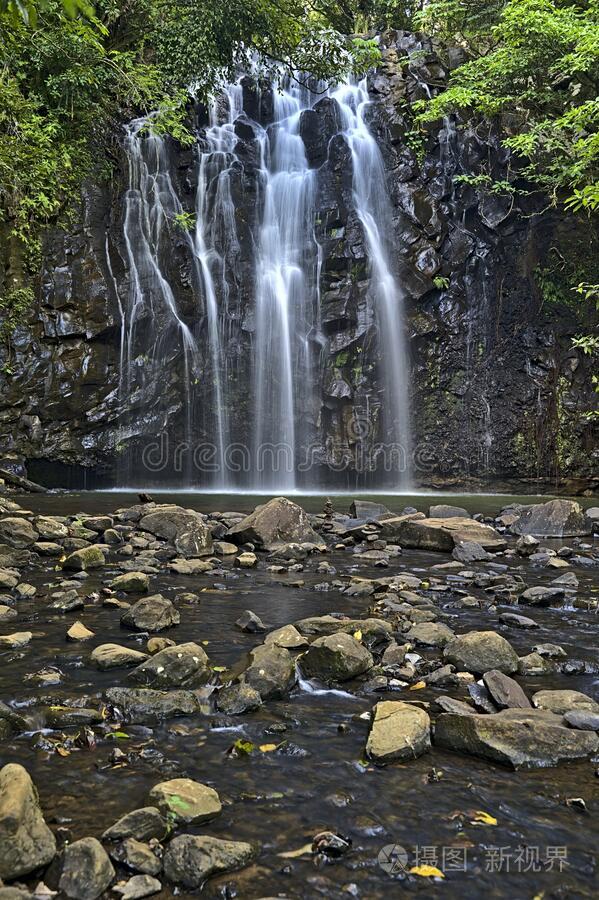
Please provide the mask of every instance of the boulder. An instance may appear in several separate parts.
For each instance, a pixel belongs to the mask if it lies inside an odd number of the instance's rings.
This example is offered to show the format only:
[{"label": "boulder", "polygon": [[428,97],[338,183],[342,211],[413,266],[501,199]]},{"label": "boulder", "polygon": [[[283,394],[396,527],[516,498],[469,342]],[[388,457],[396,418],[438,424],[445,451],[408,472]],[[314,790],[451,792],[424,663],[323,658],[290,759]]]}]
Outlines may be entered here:
[{"label": "boulder", "polygon": [[216,700],[216,707],[222,712],[228,715],[239,715],[257,708],[262,704],[262,699],[258,691],[248,684],[242,683],[225,686],[217,695]]},{"label": "boulder", "polygon": [[369,758],[383,762],[414,759],[430,750],[430,720],[428,714],[420,708],[408,703],[399,701],[380,701],[374,708],[372,723],[366,746],[366,754]]},{"label": "boulder", "polygon": [[0,878],[10,880],[26,875],[51,862],[56,852],[56,842],[54,836],[46,824],[40,806],[37,791],[27,771],[22,765],[10,763],[4,766],[0,771]]},{"label": "boulder", "polygon": [[76,571],[83,571],[104,566],[106,561],[104,554],[99,546],[95,545],[76,550],[66,557],[62,564],[64,569]]},{"label": "boulder", "polygon": [[595,731],[599,731],[599,711],[592,711],[578,708],[570,711],[564,714],[563,718],[565,723],[570,727],[581,730]]},{"label": "boulder", "polygon": [[155,506],[149,514],[142,516],[139,522],[139,528],[170,543],[182,557],[195,557],[207,555],[212,552],[212,537],[210,529],[205,519],[200,513],[174,505]]},{"label": "boulder", "polygon": [[16,610],[11,607],[7,606],[3,604],[0,604],[0,623],[8,622],[15,620],[18,616]]},{"label": "boulder", "polygon": [[425,513],[418,512],[382,519],[379,523],[378,532],[378,537],[393,543],[399,544],[400,539],[401,530],[405,522],[425,520]]},{"label": "boulder", "polygon": [[109,852],[112,859],[129,869],[139,873],[155,876],[162,870],[162,863],[149,844],[137,840],[130,837],[124,840],[119,844],[110,848]]},{"label": "boulder", "polygon": [[105,831],[102,836],[103,840],[120,840],[126,838],[133,838],[139,841],[148,841],[152,839],[162,840],[168,832],[167,822],[156,806],[150,806],[131,811],[124,815]]},{"label": "boulder", "polygon": [[24,549],[30,546],[39,540],[39,535],[29,520],[23,517],[5,517],[0,520],[0,543],[7,544],[9,547],[17,549]]},{"label": "boulder", "polygon": [[536,537],[567,537],[587,535],[592,533],[592,522],[586,515],[580,504],[575,501],[561,499],[557,499],[541,504],[535,504],[527,508],[512,527],[513,533],[521,535],[532,535]]},{"label": "boulder", "polygon": [[428,515],[429,518],[445,519],[446,518],[470,518],[470,513],[464,508],[446,504],[438,504],[429,506]]},{"label": "boulder", "polygon": [[429,622],[423,622],[419,624],[414,624],[404,636],[408,641],[412,641],[418,645],[432,647],[444,647],[447,643],[455,638],[455,633],[447,626],[441,623]]},{"label": "boulder", "polygon": [[264,641],[265,644],[273,643],[288,650],[295,649],[302,649],[308,646],[308,642],[300,633],[294,625],[286,625],[274,630],[265,636]]},{"label": "boulder", "polygon": [[294,659],[287,649],[279,647],[273,643],[260,645],[252,650],[249,655],[250,661],[242,676],[242,680],[256,690],[260,695],[263,701],[271,699],[279,699],[283,697],[291,690],[296,680]]},{"label": "boulder", "polygon": [[73,900],[94,900],[107,890],[115,875],[114,869],[106,852],[96,838],[86,837],[65,846],[60,863],[60,876],[58,884],[60,892]]},{"label": "boulder", "polygon": [[344,632],[336,632],[316,639],[300,659],[300,667],[304,675],[309,678],[315,678],[326,683],[336,682],[349,680],[369,670],[374,663],[371,653],[357,640],[352,636]]},{"label": "boulder", "polygon": [[518,602],[529,605],[546,607],[563,599],[565,591],[563,587],[555,587],[535,586],[525,590],[518,598]]},{"label": "boulder", "polygon": [[241,630],[248,633],[261,633],[267,631],[267,626],[262,621],[258,615],[249,610],[245,610],[240,617],[236,620],[235,625]]},{"label": "boulder", "polygon": [[170,600],[166,599],[160,593],[141,599],[126,611],[121,618],[121,625],[134,630],[148,632],[158,632],[180,623],[180,617],[179,613]]},{"label": "boulder", "polygon": [[518,674],[525,676],[537,676],[549,674],[555,670],[550,662],[541,655],[535,652],[531,653],[519,658],[518,669]]},{"label": "boulder", "polygon": [[553,712],[553,713],[563,715],[569,712],[577,710],[582,710],[595,713],[599,713],[599,704],[590,697],[583,693],[573,690],[541,690],[532,695],[532,703],[536,708]]},{"label": "boulder", "polygon": [[163,688],[167,687],[196,686],[206,680],[208,669],[208,657],[203,648],[196,643],[188,642],[163,649],[145,661],[130,673],[130,678],[137,683]]},{"label": "boulder", "polygon": [[494,703],[499,709],[508,708],[512,708],[531,709],[531,703],[521,687],[516,681],[503,673],[496,670],[490,670],[483,675],[483,681]]},{"label": "boulder", "polygon": [[77,621],[70,626],[66,633],[66,636],[69,641],[75,642],[88,640],[95,636],[95,633],[88,629],[81,621]]},{"label": "boulder", "polygon": [[382,504],[371,501],[357,499],[352,501],[349,508],[349,513],[350,517],[360,520],[366,520],[370,519],[377,520],[383,517],[390,518],[395,518],[394,514],[385,506]]},{"label": "boulder", "polygon": [[258,558],[255,553],[247,551],[241,554],[235,558],[235,566],[241,568],[254,568],[258,562]]},{"label": "boulder", "polygon": [[508,612],[504,612],[499,615],[499,621],[503,624],[522,629],[535,629],[539,627],[538,623],[531,618],[517,614]]},{"label": "boulder", "polygon": [[196,696],[191,692],[186,690],[162,691],[145,688],[134,689],[118,687],[113,687],[106,690],[106,699],[109,704],[119,710],[125,720],[133,724],[154,724],[163,720],[179,716],[190,715],[199,712],[199,702]]},{"label": "boulder", "polygon": [[452,552],[452,557],[456,560],[463,563],[470,563],[480,561],[485,561],[491,559],[490,555],[480,544],[475,541],[462,541],[457,543]]},{"label": "boulder", "polygon": [[119,883],[113,887],[113,892],[121,895],[122,900],[141,900],[162,890],[162,883],[154,877],[149,875],[138,874],[130,877],[125,884]]},{"label": "boulder", "polygon": [[200,836],[184,834],[176,837],[170,842],[164,855],[163,866],[166,877],[172,882],[189,889],[199,888],[205,880],[212,875],[236,870],[246,866],[256,855],[256,848],[249,843],[218,839],[210,836]]},{"label": "boulder", "polygon": [[329,615],[305,618],[294,623],[297,630],[303,635],[317,635],[317,636],[334,634],[342,631],[353,635],[357,631],[361,631],[363,641],[375,643],[379,642],[388,643],[391,638],[392,628],[391,623],[385,620],[375,618],[361,619],[341,618]]},{"label": "boulder", "polygon": [[147,591],[149,587],[149,578],[147,574],[133,571],[122,574],[114,578],[110,584],[111,589],[117,591],[121,591],[125,593],[143,593]]},{"label": "boulder", "polygon": [[585,758],[596,752],[599,747],[599,737],[594,733],[575,730],[564,726],[560,716],[541,710],[507,709],[492,715],[457,715],[448,713],[440,715],[436,721],[434,736],[435,745],[497,762],[517,769],[555,766],[562,762]]},{"label": "boulder", "polygon": [[15,633],[0,636],[0,649],[17,649],[28,644],[33,639],[33,632],[15,632]]},{"label": "boulder", "polygon": [[34,522],[35,528],[38,533],[39,537],[42,541],[57,541],[68,537],[69,533],[67,525],[60,518],[48,516],[37,516]]},{"label": "boulder", "polygon": [[266,504],[258,506],[252,513],[230,529],[229,536],[238,543],[250,542],[255,545],[270,550],[275,549],[278,545],[293,542],[313,542],[319,545],[320,539],[310,524],[308,514],[299,506],[286,498],[278,497],[271,500]]},{"label": "boulder", "polygon": [[516,552],[523,557],[529,557],[534,554],[539,546],[539,541],[531,535],[527,534],[519,538],[516,544]]},{"label": "boulder", "polygon": [[505,674],[512,674],[518,670],[518,655],[511,645],[505,638],[493,631],[468,632],[457,637],[446,645],[443,653],[444,659],[453,664],[459,669],[481,674],[491,669],[496,669]]},{"label": "boulder", "polygon": [[111,643],[100,645],[93,650],[91,654],[91,660],[99,670],[103,671],[115,668],[136,666],[143,662],[148,658],[147,654],[134,649]]},{"label": "boulder", "polygon": [[496,552],[507,548],[507,540],[490,526],[478,522],[472,519],[455,517],[446,519],[436,518],[404,521],[397,530],[397,538],[402,547],[434,551],[451,552],[456,545],[465,542],[476,542],[485,550]]},{"label": "boulder", "polygon": [[205,573],[214,569],[214,563],[207,560],[190,558],[186,559],[173,559],[169,564],[169,569],[180,575],[188,576],[192,576]]},{"label": "boulder", "polygon": [[150,791],[149,798],[152,804],[157,807],[164,816],[180,824],[189,825],[198,825],[212,819],[220,813],[222,808],[218,794],[213,788],[187,778],[177,778],[156,784]]}]

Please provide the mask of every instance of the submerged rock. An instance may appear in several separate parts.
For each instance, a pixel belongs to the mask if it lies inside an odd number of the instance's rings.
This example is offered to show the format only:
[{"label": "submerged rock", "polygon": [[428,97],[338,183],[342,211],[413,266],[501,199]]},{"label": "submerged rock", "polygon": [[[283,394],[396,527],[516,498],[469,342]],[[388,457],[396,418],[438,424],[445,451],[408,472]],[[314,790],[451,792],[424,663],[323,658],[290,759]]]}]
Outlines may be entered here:
[{"label": "submerged rock", "polygon": [[493,631],[468,632],[457,637],[446,645],[444,651],[444,659],[453,664],[459,669],[481,674],[491,669],[496,669],[505,674],[512,674],[518,670],[518,655],[511,645],[505,638]]},{"label": "submerged rock", "polygon": [[563,726],[560,716],[541,710],[519,710],[510,709],[491,715],[468,715],[442,714],[435,723],[434,743],[439,746],[469,754],[510,766],[515,769],[556,766],[560,763],[588,757],[599,749],[599,738],[595,733],[578,731]]},{"label": "submerged rock", "polygon": [[250,652],[250,662],[242,676],[243,681],[257,691],[263,700],[283,698],[291,689],[296,680],[294,659],[289,652],[273,643],[259,645]]},{"label": "submerged rock", "polygon": [[271,500],[266,504],[258,506],[252,513],[230,529],[229,535],[239,543],[249,542],[268,550],[275,549],[278,545],[293,542],[302,542],[306,541],[321,544],[320,538],[312,528],[307,513],[299,506],[286,498],[278,497]]},{"label": "submerged rock", "polygon": [[182,690],[162,691],[145,688],[134,689],[130,688],[114,687],[106,690],[106,698],[108,703],[119,710],[127,721],[133,724],[154,724],[169,718],[195,714],[199,709],[199,701],[191,691]]},{"label": "submerged rock", "polygon": [[236,870],[245,866],[254,858],[257,852],[255,847],[248,843],[224,840],[208,836],[180,835],[172,840],[166,850],[163,863],[166,877],[172,882],[193,890],[200,887],[205,879],[212,875]]},{"label": "submerged rock", "polygon": [[309,678],[315,678],[326,683],[350,680],[372,668],[374,662],[371,653],[357,640],[352,636],[342,631],[334,634],[321,637],[316,639],[302,656],[300,660],[300,667],[304,675]]},{"label": "submerged rock", "polygon": [[430,720],[428,714],[422,709],[411,704],[399,701],[381,701],[375,705],[371,728],[365,749],[367,756],[375,760],[383,762],[413,759],[430,750]]},{"label": "submerged rock", "polygon": [[28,874],[52,861],[56,851],[56,842],[53,834],[46,824],[40,806],[37,791],[26,769],[18,764],[7,764],[0,771],[0,878],[11,880]]}]

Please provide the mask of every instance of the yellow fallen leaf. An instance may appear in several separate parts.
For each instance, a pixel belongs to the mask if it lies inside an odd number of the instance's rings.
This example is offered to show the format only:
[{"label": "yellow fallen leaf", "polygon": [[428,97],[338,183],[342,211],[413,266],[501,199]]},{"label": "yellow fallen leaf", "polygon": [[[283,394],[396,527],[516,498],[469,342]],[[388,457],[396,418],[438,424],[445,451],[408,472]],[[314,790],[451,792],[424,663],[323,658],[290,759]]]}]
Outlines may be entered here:
[{"label": "yellow fallen leaf", "polygon": [[362,637],[362,632],[361,630],[357,630],[353,633],[353,637],[358,641],[361,641]]},{"label": "yellow fallen leaf", "polygon": [[277,745],[272,743],[270,744],[264,744],[259,746],[259,750],[264,753],[271,752],[275,751],[277,749]]},{"label": "yellow fallen leaf", "polygon": [[426,682],[422,681],[418,681],[418,682],[410,686],[409,689],[411,691],[422,689],[426,687]]},{"label": "yellow fallen leaf", "polygon": [[288,851],[279,853],[278,856],[282,858],[291,859],[297,858],[308,853],[312,853],[312,843],[309,843],[296,850],[292,851]]},{"label": "yellow fallen leaf", "polygon": [[428,877],[445,878],[444,873],[436,867],[428,865],[421,865],[410,868],[409,873],[422,877]]},{"label": "yellow fallen leaf", "polygon": [[67,757],[70,755],[70,751],[63,747],[64,746],[56,745],[56,750],[58,754],[62,757]]},{"label": "yellow fallen leaf", "polygon": [[490,825],[494,826],[498,824],[497,819],[485,811],[477,810],[472,820],[473,823],[485,825]]}]

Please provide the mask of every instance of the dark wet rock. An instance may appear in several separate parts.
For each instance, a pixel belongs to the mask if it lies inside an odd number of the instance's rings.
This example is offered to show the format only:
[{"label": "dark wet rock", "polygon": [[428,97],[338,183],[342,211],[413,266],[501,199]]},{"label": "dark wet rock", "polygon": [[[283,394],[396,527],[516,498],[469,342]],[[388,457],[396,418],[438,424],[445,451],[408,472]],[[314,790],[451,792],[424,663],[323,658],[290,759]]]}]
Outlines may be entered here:
[{"label": "dark wet rock", "polygon": [[176,641],[169,638],[153,636],[148,639],[146,646],[147,651],[152,656],[169,647],[176,646]]},{"label": "dark wet rock", "polygon": [[169,687],[196,686],[206,680],[208,667],[208,658],[203,648],[196,643],[190,642],[163,649],[149,658],[131,672],[129,678],[138,683],[160,688]]},{"label": "dark wet rock", "polygon": [[84,599],[80,596],[76,590],[69,590],[56,597],[48,606],[49,610],[65,613],[84,608],[85,604]]},{"label": "dark wet rock", "polygon": [[399,701],[380,701],[374,708],[371,727],[366,746],[366,753],[369,758],[382,762],[413,759],[430,750],[430,719],[425,711],[411,704]]},{"label": "dark wet rock", "polygon": [[155,876],[162,870],[162,862],[155,854],[149,845],[133,838],[129,837],[116,846],[110,848],[109,853],[112,860],[119,863],[127,868],[139,873]]},{"label": "dark wet rock", "polygon": [[156,784],[150,791],[149,798],[152,804],[159,808],[162,814],[180,824],[191,825],[198,825],[212,819],[221,812],[221,803],[217,792],[212,788],[206,785],[187,778],[178,778]]},{"label": "dark wet rock", "polygon": [[562,601],[564,597],[564,589],[561,587],[556,587],[534,586],[524,591],[519,598],[519,603],[535,606],[547,607],[554,603]]},{"label": "dark wet rock", "polygon": [[149,576],[142,572],[128,572],[114,578],[110,584],[111,589],[117,591],[121,591],[125,593],[143,593],[147,591],[149,587]]},{"label": "dark wet rock", "polygon": [[500,613],[499,620],[503,624],[522,629],[533,629],[539,627],[538,623],[528,617],[508,612]]},{"label": "dark wet rock", "polygon": [[0,519],[0,543],[7,544],[10,548],[23,549],[29,547],[39,539],[39,535],[29,520],[23,517],[8,517]]},{"label": "dark wet rock", "polygon": [[512,646],[505,638],[493,631],[468,632],[457,637],[446,645],[444,651],[444,659],[454,664],[457,668],[478,674],[482,674],[491,669],[496,669],[506,674],[512,674],[518,670],[518,656]]},{"label": "dark wet rock", "polygon": [[429,622],[413,625],[410,629],[404,636],[408,641],[411,641],[418,645],[432,647],[444,647],[455,638],[455,633],[447,626],[441,623]]},{"label": "dark wet rock", "polygon": [[480,561],[485,561],[491,558],[489,553],[478,543],[474,541],[464,541],[456,544],[452,552],[453,558],[459,562],[470,563]]},{"label": "dark wet rock", "polygon": [[76,550],[67,557],[62,564],[64,569],[76,571],[83,571],[104,566],[106,562],[104,554],[99,546],[95,545]]},{"label": "dark wet rock", "polygon": [[267,634],[264,639],[265,644],[273,643],[280,647],[290,650],[295,649],[302,649],[308,646],[308,642],[300,633],[294,625],[286,625],[274,630]]},{"label": "dark wet rock", "polygon": [[117,893],[121,895],[122,900],[141,900],[162,890],[162,883],[154,877],[140,874],[132,877],[124,884],[118,884],[113,887],[113,892]]},{"label": "dark wet rock", "polygon": [[50,706],[45,711],[46,723],[48,727],[53,728],[77,727],[83,725],[101,724],[103,720],[102,714],[99,710],[81,707],[55,706]]},{"label": "dark wet rock", "polygon": [[107,890],[115,875],[114,869],[106,852],[98,840],[92,837],[87,837],[66,845],[58,862],[59,875],[58,886],[60,892],[73,900],[94,900]]},{"label": "dark wet rock", "polygon": [[563,717],[565,723],[569,726],[576,729],[588,731],[599,731],[599,710],[594,711],[577,708],[566,712]]},{"label": "dark wet rock", "polygon": [[179,613],[170,600],[166,599],[160,593],[140,600],[127,610],[121,618],[121,625],[135,630],[149,632],[158,632],[180,623],[180,617]]},{"label": "dark wet rock", "polygon": [[0,700],[0,737],[5,738],[17,733],[27,730],[27,721],[23,716],[15,711],[5,703]]},{"label": "dark wet rock", "polygon": [[197,557],[212,553],[212,536],[208,525],[205,519],[200,513],[173,505],[166,505],[154,508],[149,514],[142,516],[138,524],[141,529],[167,541],[173,546],[182,557]]},{"label": "dark wet rock", "polygon": [[0,878],[11,880],[30,873],[52,861],[56,851],[56,842],[54,836],[46,824],[40,806],[37,791],[27,771],[23,766],[11,763],[4,766],[0,771]]},{"label": "dark wet rock", "polygon": [[596,752],[599,747],[599,738],[594,733],[578,731],[563,726],[561,717],[543,710],[521,710],[507,709],[493,715],[465,715],[443,714],[437,718],[434,734],[434,743],[439,746],[507,765],[515,769],[555,766],[562,762],[585,758]]},{"label": "dark wet rock", "polygon": [[37,516],[34,521],[35,529],[42,541],[55,541],[63,539],[69,536],[69,531],[65,521],[61,517],[45,516]]},{"label": "dark wet rock", "polygon": [[429,518],[437,518],[441,519],[448,518],[470,518],[470,513],[465,508],[444,504],[438,504],[429,506],[428,515]]},{"label": "dark wet rock", "polygon": [[249,843],[218,839],[208,836],[180,835],[172,840],[166,850],[163,861],[165,876],[172,882],[191,889],[199,888],[209,876],[244,868],[256,855],[257,849]]},{"label": "dark wet rock", "polygon": [[487,671],[483,676],[483,681],[494,702],[499,709],[512,708],[530,709],[531,705],[530,701],[519,684],[512,678],[496,670]]},{"label": "dark wet rock", "polygon": [[578,710],[582,710],[597,713],[599,712],[599,704],[590,697],[583,693],[573,690],[541,690],[532,695],[532,703],[536,708],[550,711],[554,713],[563,715],[571,711]]},{"label": "dark wet rock", "polygon": [[313,529],[307,514],[301,507],[286,498],[278,497],[271,500],[267,503],[258,507],[238,524],[233,526],[229,533],[232,538],[239,543],[251,542],[259,547],[271,550],[282,544],[308,541],[317,544],[321,543],[319,537]]},{"label": "dark wet rock", "polygon": [[592,525],[590,519],[586,516],[582,507],[576,501],[557,499],[541,504],[536,504],[527,508],[512,527],[512,531],[516,534],[523,535],[527,534],[539,537],[565,537],[586,535],[592,533]]},{"label": "dark wet rock", "polygon": [[250,633],[261,633],[267,631],[268,627],[262,621],[259,616],[250,610],[245,610],[240,617],[236,620],[235,625],[243,631]]},{"label": "dark wet rock", "polygon": [[317,617],[311,617],[294,622],[295,626],[301,635],[325,635],[334,634],[341,631],[350,634],[360,630],[363,642],[372,643],[388,643],[391,637],[392,627],[390,623],[382,619],[373,618],[363,619],[347,619],[326,615]]},{"label": "dark wet rock", "polygon": [[436,686],[456,683],[457,679],[455,675],[455,671],[453,665],[446,665],[438,668],[429,674],[424,676],[424,681],[430,686]]},{"label": "dark wet rock", "polygon": [[184,690],[162,691],[145,688],[131,688],[113,687],[106,690],[106,698],[108,703],[119,710],[127,721],[133,724],[154,724],[165,719],[194,714],[199,711],[199,701],[192,692]]},{"label": "dark wet rock", "polygon": [[476,542],[485,550],[499,551],[507,548],[507,541],[496,531],[491,526],[480,523],[471,518],[457,518],[437,519],[409,520],[402,523],[398,530],[398,539],[401,547],[436,551],[451,552],[456,545],[465,542]]},{"label": "dark wet rock", "polygon": [[102,839],[112,841],[133,838],[139,841],[148,841],[152,839],[162,840],[167,832],[167,822],[156,806],[150,806],[131,811],[123,816],[103,833]]},{"label": "dark wet rock", "polygon": [[443,712],[450,713],[457,715],[477,715],[476,709],[464,702],[448,696],[442,696],[435,699],[435,702]]},{"label": "dark wet rock", "polygon": [[384,651],[381,662],[385,666],[395,666],[402,665],[409,648],[409,645],[399,645],[394,641]]},{"label": "dark wet rock", "polygon": [[370,519],[377,520],[381,518],[392,518],[394,517],[390,510],[382,504],[371,501],[356,499],[350,504],[349,513],[352,518],[362,520],[366,520]]},{"label": "dark wet rock", "polygon": [[109,643],[100,645],[93,650],[90,657],[92,662],[102,671],[114,668],[137,666],[148,658],[147,654],[137,650],[116,644]]},{"label": "dark wet rock", "polygon": [[549,674],[555,671],[555,666],[538,653],[534,652],[519,658],[518,669],[518,674],[525,676],[540,676]]},{"label": "dark wet rock", "polygon": [[218,709],[222,712],[228,715],[239,715],[253,710],[259,707],[262,703],[262,699],[258,691],[248,684],[242,683],[225,686],[219,693],[216,698],[216,704]]},{"label": "dark wet rock", "polygon": [[498,711],[498,708],[494,702],[492,697],[485,685],[475,682],[467,685],[468,693],[472,700],[477,710],[487,713],[494,713]]},{"label": "dark wet rock", "polygon": [[309,678],[315,678],[326,683],[350,680],[367,671],[373,666],[374,662],[371,654],[361,643],[352,636],[343,632],[317,638],[300,659],[300,667],[304,675]]},{"label": "dark wet rock", "polygon": [[249,655],[250,661],[242,676],[242,680],[256,690],[260,695],[263,701],[271,699],[279,699],[283,697],[291,690],[296,680],[294,659],[287,649],[279,647],[273,643],[260,645],[252,650]]},{"label": "dark wet rock", "polygon": [[324,97],[311,108],[303,111],[300,116],[299,127],[299,133],[304,143],[307,160],[311,167],[320,167],[327,158],[329,140],[341,130],[341,118],[339,104],[332,98]]},{"label": "dark wet rock", "polygon": [[566,658],[567,654],[565,650],[559,645],[551,643],[543,643],[533,647],[533,651],[543,657],[556,658]]}]

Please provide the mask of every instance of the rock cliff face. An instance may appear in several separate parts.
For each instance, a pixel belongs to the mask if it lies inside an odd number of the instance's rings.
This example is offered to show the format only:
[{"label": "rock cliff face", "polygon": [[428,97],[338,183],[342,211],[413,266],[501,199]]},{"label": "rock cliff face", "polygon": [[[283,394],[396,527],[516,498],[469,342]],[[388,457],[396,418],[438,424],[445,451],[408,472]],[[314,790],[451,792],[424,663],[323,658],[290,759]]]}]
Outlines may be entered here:
[{"label": "rock cliff face", "polygon": [[[409,106],[445,81],[448,73],[427,41],[401,32],[387,37],[383,65],[369,80],[368,124],[383,154],[392,206],[397,275],[405,297],[411,368],[411,395],[415,482],[426,485],[567,479],[569,486],[588,484],[593,469],[591,425],[584,413],[593,407],[589,364],[570,341],[582,328],[575,305],[550,305],[539,286],[539,272],[578,244],[576,224],[560,220],[518,193],[494,194],[462,182],[459,175],[484,174],[514,183],[513,165],[489,126],[472,129],[450,119],[429,130],[420,155],[413,151]],[[67,487],[141,480],[136,472],[139,451],[160,434],[183,438],[181,380],[187,377],[182,353],[174,350],[129,393],[123,391],[121,327],[132,275],[123,230],[126,159],[123,153],[122,166],[111,184],[84,186],[80,224],[71,231],[48,234],[37,303],[0,350],[0,461],[26,465],[32,475]],[[364,447],[369,455],[381,439],[382,397],[375,323],[366,303],[367,265],[362,226],[352,210],[351,154],[340,132],[335,102],[324,96],[302,120],[300,130],[310,165],[317,169],[316,239],[320,246],[320,331],[317,336],[321,391],[316,408],[306,411],[306,427],[313,450],[312,483],[371,486],[381,482],[380,474],[361,470]],[[252,127],[239,122],[236,174],[231,183],[238,239],[228,271],[228,306],[224,361],[227,400],[236,424],[235,441],[247,441],[252,411],[246,397],[253,330],[254,230],[261,190],[256,177],[258,146]],[[214,411],[202,407],[202,386],[215,378],[206,337],[206,311],[195,287],[186,237],[179,227],[169,227],[162,263],[180,310],[202,350],[191,380],[198,395],[196,433],[199,439],[210,439]],[[198,173],[193,150],[166,143],[170,175],[184,210],[193,212]],[[268,90],[253,92],[246,83],[244,107],[258,123],[268,125],[273,99]],[[139,326],[159,334],[166,324],[147,314]],[[200,141],[205,120],[200,109],[193,111]],[[171,481],[185,477],[169,466]]]}]

